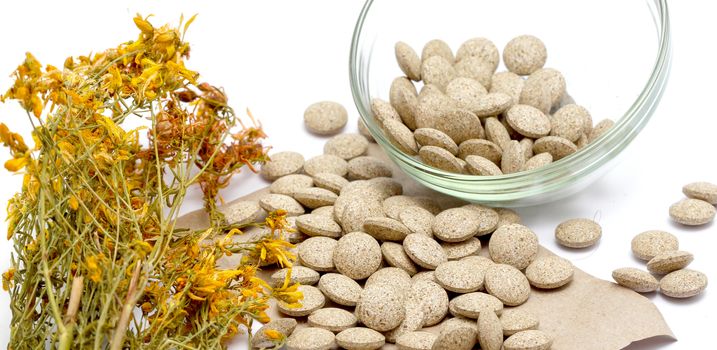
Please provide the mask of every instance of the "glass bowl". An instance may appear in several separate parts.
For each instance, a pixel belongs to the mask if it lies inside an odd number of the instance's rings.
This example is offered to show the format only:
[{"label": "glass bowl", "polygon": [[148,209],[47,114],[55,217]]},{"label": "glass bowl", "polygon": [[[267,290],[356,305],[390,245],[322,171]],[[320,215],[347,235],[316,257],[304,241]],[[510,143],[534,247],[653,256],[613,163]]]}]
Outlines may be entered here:
[{"label": "glass bowl", "polygon": [[[550,202],[580,191],[606,172],[647,123],[660,101],[669,73],[671,52],[669,16],[666,0],[613,0],[591,1],[557,0],[442,0],[367,0],[361,12],[353,34],[350,56],[350,79],[354,101],[371,134],[397,166],[420,183],[439,192],[469,201],[504,207],[520,207]],[[607,117],[617,122],[610,130],[578,152],[541,168],[530,171],[498,176],[479,176],[451,173],[424,164],[414,157],[404,153],[389,142],[372,116],[370,102],[373,97],[388,100],[388,93],[392,80],[402,74],[395,60],[394,46],[397,41],[407,42],[419,55],[425,42],[437,38],[446,41],[455,51],[462,42],[473,37],[484,37],[494,41],[500,52],[511,38],[528,33],[541,38],[549,51],[546,66],[562,71],[567,83],[567,92],[576,102],[590,110],[594,124]],[[498,71],[506,70],[501,62]]]}]

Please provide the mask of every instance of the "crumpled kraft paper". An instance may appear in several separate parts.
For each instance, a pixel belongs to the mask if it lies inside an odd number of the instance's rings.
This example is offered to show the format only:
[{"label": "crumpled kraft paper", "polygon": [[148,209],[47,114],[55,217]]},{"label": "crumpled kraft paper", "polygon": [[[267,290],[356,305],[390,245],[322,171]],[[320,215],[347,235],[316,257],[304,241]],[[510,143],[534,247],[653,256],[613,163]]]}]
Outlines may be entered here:
[{"label": "crumpled kraft paper", "polygon": [[[610,282],[596,278],[585,272],[576,268],[573,281],[569,284],[556,290],[545,291],[533,289],[528,301],[519,307],[535,314],[540,322],[539,329],[554,337],[553,350],[602,350],[621,349],[641,340],[660,336],[670,339],[676,339],[658,309],[649,299],[639,294]],[[422,186],[408,177],[394,166],[394,178],[403,184],[404,194],[415,195],[429,195],[446,207],[461,203],[456,199],[440,194]],[[199,229],[206,227],[208,223],[206,213],[201,210],[185,214],[180,218],[177,227],[185,227]],[[269,192],[267,187],[224,205],[230,206],[237,201],[257,201],[264,194]],[[370,144],[369,154],[385,160],[393,165],[377,144]],[[239,257],[235,256],[220,260],[221,265],[231,266],[237,264]],[[245,338],[237,340],[232,348],[246,349]],[[239,239],[249,239],[259,234],[259,230],[251,230]],[[272,303],[269,315],[273,317],[282,317]],[[261,272],[262,277],[267,278],[276,269],[267,269]],[[553,255],[553,253],[542,247],[539,256]],[[438,327],[434,326],[423,330],[438,332]],[[396,349],[393,344],[385,344],[384,349]],[[300,327],[306,323],[306,318],[299,318]],[[487,255],[487,249],[482,249],[482,255]],[[335,306],[328,302],[326,306]]]}]

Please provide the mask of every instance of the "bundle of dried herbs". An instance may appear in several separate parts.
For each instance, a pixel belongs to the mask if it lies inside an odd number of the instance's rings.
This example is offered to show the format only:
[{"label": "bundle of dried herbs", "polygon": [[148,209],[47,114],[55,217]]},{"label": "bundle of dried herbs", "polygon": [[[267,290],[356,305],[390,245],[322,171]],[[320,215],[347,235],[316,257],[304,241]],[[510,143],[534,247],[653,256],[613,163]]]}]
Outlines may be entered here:
[{"label": "bundle of dried herbs", "polygon": [[[266,308],[271,297],[296,305],[301,297],[296,285],[285,284],[273,289],[255,275],[260,264],[291,266],[294,257],[282,235],[286,228],[285,212],[270,213],[264,224],[270,233],[253,242],[240,242],[232,238],[243,230],[226,222],[216,206],[220,191],[244,165],[254,171],[253,165],[266,160],[266,149],[261,142],[265,135],[250,115],[251,125],[244,125],[227,104],[227,97],[221,89],[199,81],[199,75],[184,66],[191,50],[183,35],[194,18],[176,27],[156,27],[139,15],[133,19],[140,32],[138,39],[93,55],[67,58],[63,68],[42,65],[29,53],[14,73],[14,84],[2,97],[2,101],[18,100],[33,127],[33,145],[26,144],[21,136],[0,123],[0,137],[13,157],[4,164],[8,170],[24,174],[22,188],[8,203],[8,239],[13,239],[12,267],[3,274],[3,288],[10,291],[12,312],[10,350],[54,348],[65,349],[202,349],[223,348],[226,340],[251,325],[252,320],[267,321]],[[206,231],[196,232],[175,226],[178,214],[190,186],[201,186],[211,225]],[[243,254],[242,264],[232,269],[220,269],[215,262],[223,255]],[[129,129],[130,122],[143,127]]]}]

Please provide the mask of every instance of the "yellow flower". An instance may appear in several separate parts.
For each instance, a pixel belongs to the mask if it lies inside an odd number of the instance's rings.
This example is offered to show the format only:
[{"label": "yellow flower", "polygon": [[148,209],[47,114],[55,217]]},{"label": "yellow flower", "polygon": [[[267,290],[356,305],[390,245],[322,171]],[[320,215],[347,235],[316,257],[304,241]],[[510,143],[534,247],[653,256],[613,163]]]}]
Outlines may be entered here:
[{"label": "yellow flower", "polygon": [[265,332],[264,333],[267,337],[268,338],[272,340],[280,340],[284,338],[284,335],[278,331],[273,329],[267,329],[263,331]]},{"label": "yellow flower", "polygon": [[77,198],[73,195],[71,195],[68,200],[68,204],[71,209],[75,211],[79,208],[79,202]]},{"label": "yellow flower", "polygon": [[138,29],[139,28],[144,34],[152,34],[154,31],[154,29],[150,22],[143,18],[138,14],[133,18],[133,20]]},{"label": "yellow flower", "polygon": [[281,302],[285,303],[289,308],[294,308],[301,307],[301,303],[298,302],[303,299],[303,293],[297,289],[301,284],[297,283],[289,285],[291,273],[291,270],[288,270],[283,285],[272,290],[272,296]]},{"label": "yellow flower", "polygon": [[101,254],[91,256],[86,258],[85,265],[87,269],[88,273],[88,278],[96,283],[99,282],[102,276],[102,269],[100,263],[105,259],[104,255],[100,253]]},{"label": "yellow flower", "polygon": [[7,291],[11,288],[13,284],[13,280],[16,270],[13,266],[6,271],[2,274],[2,286],[3,290]]},{"label": "yellow flower", "polygon": [[22,156],[24,157],[14,158],[9,160],[5,162],[4,167],[9,171],[16,172],[20,170],[26,166],[28,162],[28,161],[27,157]]}]

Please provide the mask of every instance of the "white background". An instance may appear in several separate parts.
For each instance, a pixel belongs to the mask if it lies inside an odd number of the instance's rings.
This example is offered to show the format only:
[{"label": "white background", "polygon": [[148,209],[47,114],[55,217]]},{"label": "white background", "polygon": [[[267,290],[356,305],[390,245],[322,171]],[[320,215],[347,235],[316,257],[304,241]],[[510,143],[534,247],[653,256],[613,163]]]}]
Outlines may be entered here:
[{"label": "white background", "polygon": [[[120,2],[49,3],[43,4],[27,1],[4,2],[0,7],[0,89],[4,91],[12,83],[8,76],[22,59],[25,51],[31,51],[42,62],[60,66],[67,55],[85,54],[136,37],[131,19],[137,11],[156,14],[155,23],[175,22],[181,14],[199,13],[188,38],[192,44],[190,67],[199,70],[205,80],[226,88],[232,104],[240,111],[247,107],[259,118],[270,137],[269,142],[276,150],[298,150],[308,157],[322,153],[323,140],[304,131],[302,113],[310,103],[321,100],[333,100],[343,103],[350,112],[348,131],[355,130],[357,115],[351,98],[348,77],[348,55],[351,33],[363,1],[293,1],[288,0],[197,4],[182,1]],[[643,267],[630,253],[630,241],[635,234],[650,229],[664,229],[678,235],[682,249],[695,253],[695,260],[691,267],[705,272],[711,281],[717,281],[717,224],[692,229],[672,224],[667,215],[668,206],[682,197],[681,185],[698,180],[717,182],[715,92],[717,51],[713,36],[717,31],[717,24],[712,17],[717,11],[717,4],[709,1],[674,1],[670,4],[674,55],[671,79],[659,110],[613,171],[580,194],[551,205],[519,210],[527,224],[537,232],[545,246],[570,259],[579,267],[596,276],[609,280],[612,269],[626,266]],[[678,342],[653,341],[630,347],[634,349],[703,349],[712,337],[717,319],[717,303],[713,286],[699,297],[683,301],[673,300],[654,293],[646,295],[655,302],[678,338]],[[573,253],[557,247],[553,240],[553,229],[560,221],[574,217],[595,217],[603,227],[604,235],[599,246],[587,252]],[[256,176],[244,173],[223,195],[230,200],[264,186],[265,182]],[[27,134],[26,117],[14,103],[0,105],[0,120]],[[21,178],[1,169],[0,174],[0,203],[4,203],[20,186]],[[0,291],[0,347],[7,343],[10,318],[7,293]],[[8,268],[11,243],[1,238],[0,243],[0,271]],[[187,210],[201,206],[196,200]],[[3,219],[0,232],[7,232]]]}]

